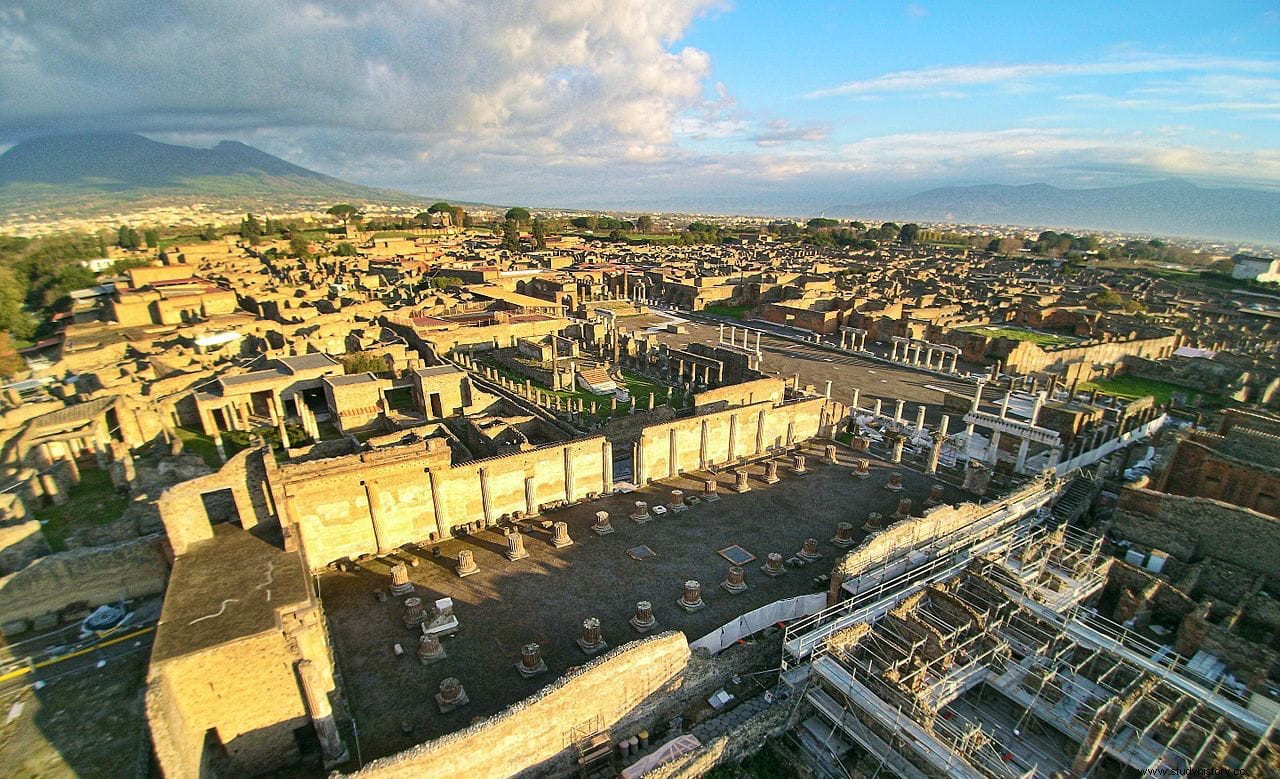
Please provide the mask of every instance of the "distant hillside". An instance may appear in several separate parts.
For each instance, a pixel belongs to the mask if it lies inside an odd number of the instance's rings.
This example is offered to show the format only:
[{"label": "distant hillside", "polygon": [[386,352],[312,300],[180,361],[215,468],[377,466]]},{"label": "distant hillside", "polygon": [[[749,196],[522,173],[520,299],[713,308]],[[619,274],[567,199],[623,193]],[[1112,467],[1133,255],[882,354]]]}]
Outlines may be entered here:
[{"label": "distant hillside", "polygon": [[1280,192],[1234,188],[1204,188],[1178,179],[1130,186],[1072,190],[1039,183],[1021,186],[991,185],[937,188],[897,200],[836,206],[827,210],[827,215],[915,221],[1018,225],[1105,230],[1259,242],[1280,243]]},{"label": "distant hillside", "polygon": [[401,193],[361,186],[303,168],[241,143],[225,140],[209,149],[164,144],[131,134],[95,134],[42,137],[19,143],[0,156],[0,210],[30,212],[51,209],[91,212],[171,198],[203,198],[221,201],[250,201],[268,196],[301,199],[353,200],[364,202],[402,202],[415,199]]}]

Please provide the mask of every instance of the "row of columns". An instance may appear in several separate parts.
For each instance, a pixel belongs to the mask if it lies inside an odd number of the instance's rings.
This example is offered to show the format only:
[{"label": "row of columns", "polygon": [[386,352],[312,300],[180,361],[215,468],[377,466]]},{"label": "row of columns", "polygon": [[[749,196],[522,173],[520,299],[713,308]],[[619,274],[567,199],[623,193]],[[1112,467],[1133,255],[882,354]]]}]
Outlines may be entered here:
[{"label": "row of columns", "polygon": [[[729,339],[727,343],[728,346],[754,352],[758,357],[761,352],[761,333],[756,330],[755,337],[755,344],[753,349],[748,344],[748,340],[750,333],[746,328],[742,328],[741,345],[737,341],[737,334],[738,328],[729,324]],[[726,345],[725,336],[725,331],[726,325],[720,323],[718,342],[719,345]]]},{"label": "row of columns", "polygon": [[959,353],[954,347],[941,346],[906,339],[894,338],[891,344],[891,360],[932,370],[952,372],[956,370]]},{"label": "row of columns", "polygon": [[865,351],[865,342],[867,331],[859,328],[841,328],[839,332],[840,336],[840,348],[843,349],[861,352]]}]

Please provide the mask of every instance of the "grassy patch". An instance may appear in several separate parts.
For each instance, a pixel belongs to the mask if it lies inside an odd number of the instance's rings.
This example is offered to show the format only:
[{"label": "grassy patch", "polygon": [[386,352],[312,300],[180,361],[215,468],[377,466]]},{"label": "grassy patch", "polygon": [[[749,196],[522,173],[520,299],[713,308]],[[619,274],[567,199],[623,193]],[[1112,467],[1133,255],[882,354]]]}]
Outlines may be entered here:
[{"label": "grassy patch", "polygon": [[[183,441],[183,450],[201,456],[207,465],[216,470],[221,467],[221,461],[218,455],[216,447],[211,438],[197,431],[182,427],[178,427],[175,431],[178,438]],[[234,444],[229,444],[224,438],[224,447],[229,458],[233,453]]]},{"label": "grassy patch", "polygon": [[67,502],[60,506],[48,506],[35,512],[35,517],[42,522],[42,531],[52,550],[56,552],[66,550],[66,538],[78,527],[108,524],[118,519],[130,503],[128,496],[117,492],[112,483],[109,473],[103,469],[85,467],[81,471],[81,483],[70,488]]},{"label": "grassy patch", "polygon": [[[605,418],[611,415],[610,395],[597,395],[582,389],[576,389],[572,391],[552,390],[545,385],[513,371],[506,366],[489,359],[482,353],[472,354],[478,363],[496,369],[499,375],[521,385],[528,380],[533,388],[551,396],[562,398],[580,398],[584,404],[584,413],[588,413],[592,403],[596,404],[598,416]],[[651,379],[624,371],[622,384],[631,394],[639,408],[646,408],[650,391],[655,395],[655,405],[660,405],[669,398],[670,388]],[[624,413],[628,406],[619,404],[619,413]]]},{"label": "grassy patch", "polygon": [[414,235],[411,231],[403,230],[389,230],[385,231],[377,231],[372,234],[372,239],[383,239],[407,237],[411,237]]},{"label": "grassy patch", "polygon": [[966,327],[956,328],[962,331],[978,334],[991,338],[997,338],[1001,337],[1013,340],[1028,341],[1045,348],[1067,346],[1077,343],[1078,339],[1073,337],[1017,328],[995,326],[991,325],[975,325]]},{"label": "grassy patch", "polygon": [[750,305],[707,305],[701,311],[706,314],[731,318],[741,320],[747,312],[751,311],[755,307]]},{"label": "grassy patch", "polygon": [[1200,394],[1204,400],[1217,399],[1217,396],[1207,395],[1191,388],[1167,382],[1126,375],[1081,383],[1078,388],[1087,391],[1095,390],[1126,399],[1134,399],[1148,395],[1154,397],[1157,403],[1168,404],[1174,392],[1184,393],[1190,401],[1195,395]]}]

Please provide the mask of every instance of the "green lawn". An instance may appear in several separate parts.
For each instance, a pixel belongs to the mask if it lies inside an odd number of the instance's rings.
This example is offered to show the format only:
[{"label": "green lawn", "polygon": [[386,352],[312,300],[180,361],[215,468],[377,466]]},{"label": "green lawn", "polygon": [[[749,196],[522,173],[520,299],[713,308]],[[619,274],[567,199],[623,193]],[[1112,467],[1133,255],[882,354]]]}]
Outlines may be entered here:
[{"label": "green lawn", "polygon": [[83,467],[81,471],[81,483],[70,488],[67,502],[60,506],[48,506],[35,511],[35,516],[42,524],[42,531],[52,550],[57,552],[66,550],[66,539],[77,527],[91,525],[104,525],[118,519],[129,504],[129,496],[116,492],[108,472],[97,468]]},{"label": "green lawn", "polygon": [[707,305],[701,311],[706,314],[726,317],[741,320],[747,312],[751,311],[755,307],[751,305]]},{"label": "green lawn", "polygon": [[1021,341],[1028,341],[1045,348],[1050,348],[1071,345],[1079,341],[1073,337],[1017,328],[988,325],[975,325],[966,327],[956,328],[962,331],[979,334],[991,338],[1001,337]]},{"label": "green lawn", "polygon": [[[183,441],[183,451],[200,455],[207,465],[216,470],[222,466],[212,439],[200,432],[179,426],[175,431],[178,438]],[[229,458],[234,452],[235,445],[224,439],[224,447]]]},{"label": "green lawn", "polygon": [[1096,390],[1125,399],[1133,399],[1148,395],[1153,396],[1158,404],[1169,404],[1173,392],[1184,393],[1190,402],[1199,393],[1205,401],[1221,400],[1217,396],[1207,395],[1191,388],[1171,383],[1125,375],[1120,375],[1113,378],[1081,383],[1078,389],[1086,391]]}]

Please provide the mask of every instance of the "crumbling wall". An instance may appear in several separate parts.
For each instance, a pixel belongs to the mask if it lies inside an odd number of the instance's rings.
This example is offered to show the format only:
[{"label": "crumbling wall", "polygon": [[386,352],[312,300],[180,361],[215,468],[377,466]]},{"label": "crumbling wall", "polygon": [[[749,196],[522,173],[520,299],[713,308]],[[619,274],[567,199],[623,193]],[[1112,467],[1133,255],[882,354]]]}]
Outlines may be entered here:
[{"label": "crumbling wall", "polygon": [[262,451],[254,449],[247,449],[232,457],[215,473],[178,484],[165,490],[157,501],[157,506],[169,540],[175,554],[182,554],[194,543],[212,538],[212,527],[202,495],[230,490],[238,517],[243,527],[247,529],[268,520],[272,514],[267,507],[263,472]]},{"label": "crumbling wall", "polygon": [[74,550],[41,557],[20,570],[0,579],[0,623],[32,619],[41,615],[59,612],[73,604],[99,605],[118,602],[121,598],[136,598],[164,592],[169,567],[158,537],[147,537],[110,546]]},{"label": "crumbling wall", "polygon": [[1192,562],[1206,557],[1222,560],[1254,573],[1274,578],[1280,570],[1280,522],[1259,512],[1210,499],[1178,496],[1141,489],[1122,490],[1108,531],[1110,535],[1167,552],[1186,562]]},{"label": "crumbling wall", "polygon": [[571,731],[580,725],[609,729],[647,702],[666,696],[680,687],[691,655],[683,633],[666,633],[626,645],[586,665],[529,698],[466,729],[442,737],[387,758],[372,762],[351,776],[385,779],[472,776],[513,776],[556,757],[571,745]]},{"label": "crumbling wall", "polygon": [[785,383],[781,378],[769,377],[736,384],[732,384],[698,393],[694,395],[694,409],[699,413],[731,407],[749,405],[760,402],[781,403],[784,398]]}]

